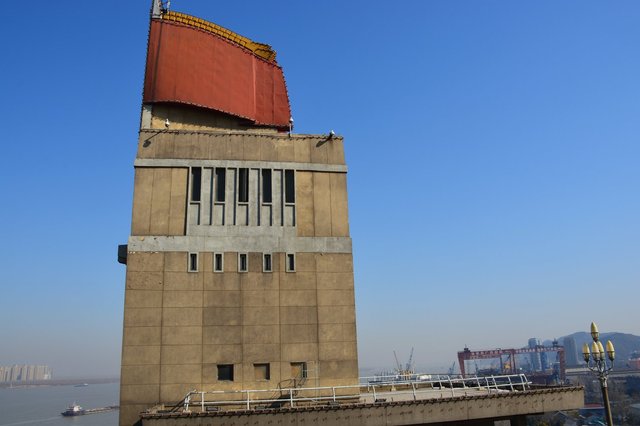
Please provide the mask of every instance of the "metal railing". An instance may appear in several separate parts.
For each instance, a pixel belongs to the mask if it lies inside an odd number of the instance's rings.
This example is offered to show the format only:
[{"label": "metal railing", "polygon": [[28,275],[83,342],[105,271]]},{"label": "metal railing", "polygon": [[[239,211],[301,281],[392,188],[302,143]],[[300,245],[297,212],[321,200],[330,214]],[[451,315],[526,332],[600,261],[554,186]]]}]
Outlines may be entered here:
[{"label": "metal railing", "polygon": [[510,392],[525,391],[529,389],[531,383],[524,374],[492,376],[459,376],[418,374],[406,375],[363,377],[358,385],[314,387],[294,387],[290,388],[217,391],[190,391],[177,406],[188,412],[193,408],[204,411],[233,410],[272,409],[302,405],[337,405],[344,401],[359,403],[377,403],[390,401],[405,401]]},{"label": "metal railing", "polygon": [[531,383],[524,374],[491,376],[469,376],[455,375],[405,374],[403,375],[377,376],[361,378],[361,386],[366,386],[367,393],[372,394],[374,402],[390,399],[397,400],[414,400],[441,397],[439,398],[506,392],[527,391]]}]

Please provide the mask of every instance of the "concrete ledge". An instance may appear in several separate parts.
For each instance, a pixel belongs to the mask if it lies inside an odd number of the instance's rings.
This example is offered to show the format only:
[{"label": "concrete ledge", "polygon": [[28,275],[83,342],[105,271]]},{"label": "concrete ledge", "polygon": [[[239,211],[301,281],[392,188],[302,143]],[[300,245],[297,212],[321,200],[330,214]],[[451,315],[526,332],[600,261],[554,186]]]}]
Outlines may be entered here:
[{"label": "concrete ledge", "polygon": [[230,426],[241,425],[265,425],[282,424],[302,426],[312,424],[353,425],[379,426],[437,424],[449,422],[477,424],[478,420],[493,421],[562,410],[580,409],[584,403],[583,387],[553,387],[544,389],[477,396],[458,397],[412,401],[346,404],[330,406],[311,406],[270,410],[257,410],[199,413],[141,414],[142,426],[202,425],[221,424]]},{"label": "concrete ledge", "polygon": [[[298,237],[286,231],[286,227],[241,227],[218,227],[210,226],[207,235],[171,236],[131,236],[128,241],[128,252],[135,252],[184,252],[188,251],[217,252],[227,251],[244,252],[285,252],[308,253],[352,253],[352,240],[348,237]],[[234,235],[233,232],[240,233],[244,231],[247,235]],[[204,233],[203,227],[197,227]],[[295,228],[290,229],[295,233]]]},{"label": "concrete ledge", "polygon": [[134,167],[164,167],[176,168],[199,167],[248,168],[269,169],[288,169],[302,171],[311,171],[341,173],[347,173],[347,166],[339,164],[305,163],[295,162],[269,161],[228,160],[185,159],[153,159],[139,158],[134,161]]}]

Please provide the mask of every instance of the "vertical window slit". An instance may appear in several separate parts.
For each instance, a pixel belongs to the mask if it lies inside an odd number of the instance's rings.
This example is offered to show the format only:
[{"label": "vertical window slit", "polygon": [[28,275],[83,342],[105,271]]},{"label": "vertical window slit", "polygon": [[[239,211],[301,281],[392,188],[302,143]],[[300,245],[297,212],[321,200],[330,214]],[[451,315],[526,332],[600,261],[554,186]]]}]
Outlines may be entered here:
[{"label": "vertical window slit", "polygon": [[214,185],[215,183],[214,198],[215,202],[224,202],[225,200],[226,171],[226,168],[215,168],[215,180]]},{"label": "vertical window slit", "polygon": [[217,272],[222,272],[223,270],[223,254],[221,253],[215,253],[214,256],[214,271]]},{"label": "vertical window slit", "polygon": [[238,268],[239,272],[247,272],[248,268],[248,263],[247,254],[245,253],[241,253],[240,255],[239,253]]},{"label": "vertical window slit", "polygon": [[189,271],[192,272],[196,272],[198,269],[198,257],[197,253],[189,253]]},{"label": "vertical window slit", "polygon": [[248,202],[249,188],[249,172],[248,168],[239,168],[238,185],[238,202],[245,203],[243,202]]},{"label": "vertical window slit", "polygon": [[272,173],[271,169],[261,169],[262,187],[262,199],[263,203],[272,203]]},{"label": "vertical window slit", "polygon": [[294,272],[295,270],[295,255],[291,253],[289,253],[286,255],[287,263],[287,272]]},{"label": "vertical window slit", "polygon": [[285,203],[295,203],[295,184],[294,177],[295,175],[294,170],[285,170]]},{"label": "vertical window slit", "polygon": [[264,262],[263,267],[263,271],[266,272],[272,272],[272,259],[271,254],[266,254],[266,252],[263,256]]},{"label": "vertical window slit", "polygon": [[201,167],[191,167],[191,179],[192,183],[191,188],[191,201],[201,201],[201,197],[202,175],[202,171]]}]

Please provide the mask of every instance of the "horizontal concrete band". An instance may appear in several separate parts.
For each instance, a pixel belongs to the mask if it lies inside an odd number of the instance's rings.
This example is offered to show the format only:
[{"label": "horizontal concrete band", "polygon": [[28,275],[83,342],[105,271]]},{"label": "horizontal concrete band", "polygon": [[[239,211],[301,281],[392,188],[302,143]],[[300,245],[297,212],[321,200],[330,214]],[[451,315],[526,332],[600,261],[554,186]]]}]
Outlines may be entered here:
[{"label": "horizontal concrete band", "polygon": [[332,172],[337,173],[347,173],[347,166],[335,164],[306,163],[288,162],[254,161],[230,160],[208,160],[186,159],[143,159],[137,158],[134,163],[134,167],[213,167],[236,168],[254,168],[277,169],[289,169],[303,171]]},{"label": "horizontal concrete band", "polygon": [[[327,134],[288,133],[284,133],[274,130],[260,130],[262,131],[242,130],[200,129],[192,129],[188,128],[182,129],[172,129],[162,128],[164,129],[146,128],[142,127],[139,133],[149,133],[153,135],[158,133],[191,134],[201,134],[211,136],[220,136],[224,137],[232,135],[245,136],[254,136],[262,138],[279,139],[315,139],[320,141],[335,140],[344,140],[343,136],[338,134],[333,135]],[[143,104],[143,109],[149,113],[150,104]]]},{"label": "horizontal concrete band", "polygon": [[226,235],[215,238],[207,236],[130,236],[128,243],[128,251],[134,252],[255,252],[334,253],[352,253],[352,242],[350,237],[300,237],[281,235],[241,236]]}]

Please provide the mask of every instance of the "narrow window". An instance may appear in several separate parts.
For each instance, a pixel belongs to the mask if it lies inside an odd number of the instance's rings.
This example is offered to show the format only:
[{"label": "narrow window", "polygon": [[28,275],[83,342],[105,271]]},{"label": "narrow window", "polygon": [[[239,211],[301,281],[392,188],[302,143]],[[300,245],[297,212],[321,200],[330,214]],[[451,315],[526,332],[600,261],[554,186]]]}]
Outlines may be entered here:
[{"label": "narrow window", "polygon": [[285,203],[295,203],[295,187],[294,174],[294,170],[285,170]]},{"label": "narrow window", "polygon": [[248,255],[245,253],[240,253],[238,257],[238,272],[247,272],[248,270]]},{"label": "narrow window", "polygon": [[266,381],[270,380],[270,364],[268,363],[261,363],[257,364],[254,364],[254,379],[257,381]]},{"label": "narrow window", "polygon": [[189,260],[188,271],[191,272],[197,272],[198,268],[198,254],[196,253],[189,253]]},{"label": "narrow window", "polygon": [[263,272],[272,272],[272,255],[268,253],[264,253],[266,254],[263,254]]},{"label": "narrow window", "polygon": [[192,183],[191,190],[191,200],[196,202],[201,200],[201,167],[192,167],[191,172],[191,179]]},{"label": "narrow window", "polygon": [[223,272],[224,265],[223,264],[223,253],[214,253],[214,272]]},{"label": "narrow window", "polygon": [[262,203],[272,203],[272,173],[271,169],[261,169],[262,187]]},{"label": "narrow window", "polygon": [[225,202],[225,192],[226,172],[226,168],[216,168],[215,171],[215,191],[214,189],[215,199],[214,197],[215,202]]},{"label": "narrow window", "polygon": [[300,379],[307,378],[307,366],[306,362],[292,362],[291,365],[291,377],[294,379]]},{"label": "narrow window", "polygon": [[217,366],[218,380],[221,381],[233,381],[234,379],[234,366],[231,364],[219,364]]},{"label": "narrow window", "polygon": [[248,168],[240,168],[238,178],[238,202],[245,203],[243,202],[248,202],[249,185],[248,172]]},{"label": "narrow window", "polygon": [[295,272],[295,254],[291,253],[287,253],[286,256],[286,272]]}]

